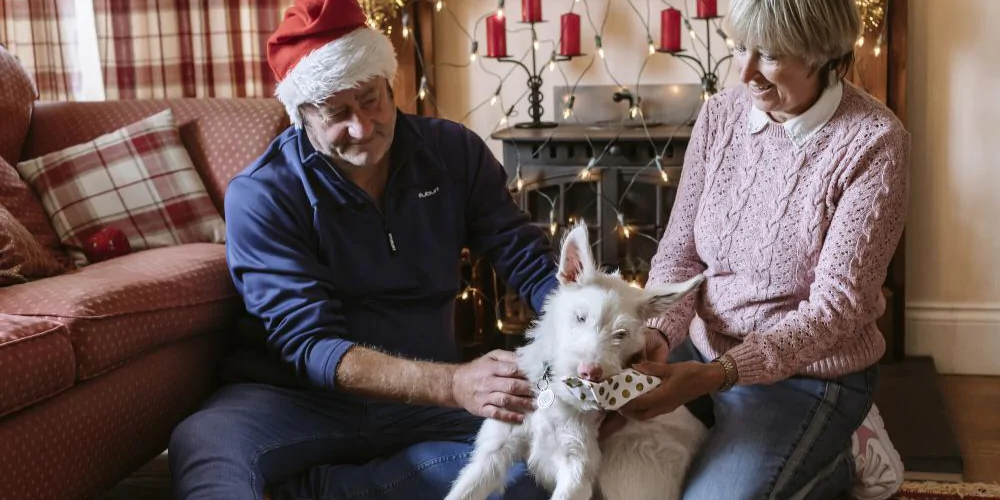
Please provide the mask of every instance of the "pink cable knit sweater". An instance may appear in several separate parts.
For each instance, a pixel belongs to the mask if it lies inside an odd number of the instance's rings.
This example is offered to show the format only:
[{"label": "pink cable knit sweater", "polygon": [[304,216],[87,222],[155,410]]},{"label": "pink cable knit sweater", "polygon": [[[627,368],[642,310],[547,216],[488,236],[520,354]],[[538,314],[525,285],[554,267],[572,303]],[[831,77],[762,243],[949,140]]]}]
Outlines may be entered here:
[{"label": "pink cable knit sweater", "polygon": [[759,133],[749,130],[750,99],[743,85],[723,91],[703,105],[686,154],[681,182],[670,220],[653,261],[648,284],[682,281],[702,272],[707,278],[698,293],[689,296],[666,315],[649,322],[666,335],[671,348],[690,335],[695,346],[709,360],[729,352],[739,371],[739,384],[767,384],[798,374],[827,378],[858,371],[878,361],[886,347],[875,322],[886,308],[881,286],[904,226],[908,194],[909,134],[891,111],[862,91],[845,83],[840,105],[830,120],[798,149],[780,124],[768,123]]}]

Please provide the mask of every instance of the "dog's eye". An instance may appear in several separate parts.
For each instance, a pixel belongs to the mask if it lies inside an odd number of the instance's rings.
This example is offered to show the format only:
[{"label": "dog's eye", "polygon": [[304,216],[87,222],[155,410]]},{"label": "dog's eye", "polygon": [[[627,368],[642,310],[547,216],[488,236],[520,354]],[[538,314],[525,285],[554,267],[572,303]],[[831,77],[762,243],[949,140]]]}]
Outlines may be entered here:
[{"label": "dog's eye", "polygon": [[576,313],[576,319],[578,323],[582,323],[586,322],[587,318],[586,314],[581,312],[577,312],[579,313]]},{"label": "dog's eye", "polygon": [[611,334],[613,338],[617,340],[621,340],[625,338],[628,334],[628,330],[626,329],[617,329],[619,330],[614,330]]}]

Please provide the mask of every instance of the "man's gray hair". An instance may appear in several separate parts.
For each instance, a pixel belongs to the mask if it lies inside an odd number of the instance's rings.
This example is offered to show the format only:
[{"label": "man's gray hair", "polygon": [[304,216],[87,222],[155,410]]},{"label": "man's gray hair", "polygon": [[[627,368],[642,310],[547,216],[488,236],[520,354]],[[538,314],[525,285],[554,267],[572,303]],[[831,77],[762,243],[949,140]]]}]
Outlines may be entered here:
[{"label": "man's gray hair", "polygon": [[827,78],[836,70],[841,78],[853,60],[854,45],[861,34],[861,19],[854,0],[732,0],[728,22],[730,29],[729,36],[749,49],[758,48],[766,52],[800,57],[816,69],[822,70],[820,76],[824,85],[834,83]]}]

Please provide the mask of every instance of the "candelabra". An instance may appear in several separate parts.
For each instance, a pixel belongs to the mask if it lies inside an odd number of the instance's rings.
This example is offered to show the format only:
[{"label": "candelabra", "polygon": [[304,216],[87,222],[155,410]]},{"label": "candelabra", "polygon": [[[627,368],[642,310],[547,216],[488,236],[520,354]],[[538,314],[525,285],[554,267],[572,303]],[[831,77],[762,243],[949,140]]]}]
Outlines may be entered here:
[{"label": "candelabra", "polygon": [[[543,121],[544,108],[543,103],[544,95],[542,91],[543,80],[541,75],[545,65],[539,67],[538,52],[540,48],[536,25],[545,22],[541,18],[541,0],[526,0],[522,2],[522,24],[529,25],[532,43],[530,67],[520,60],[509,56],[506,50],[506,40],[505,19],[503,13],[503,0],[500,0],[498,12],[487,19],[488,59],[493,59],[499,62],[515,64],[524,70],[527,75],[529,114],[531,121],[514,124],[516,128],[536,129],[557,127],[558,123],[551,121]],[[556,63],[568,61],[585,55],[579,52],[579,16],[572,14],[563,15],[563,36],[566,36],[567,20],[574,24],[573,31],[575,38],[573,48],[569,50],[553,51],[547,63],[553,68]],[[478,43],[473,41],[473,55],[477,51]],[[506,110],[504,116],[509,116],[512,110]]]},{"label": "candelabra", "polygon": [[[706,56],[705,61],[698,57],[688,55],[684,49],[680,47],[679,33],[680,13],[674,9],[668,9],[663,12],[663,26],[662,47],[656,48],[657,52],[666,53],[680,59],[692,61],[698,66],[692,66],[699,74],[704,93],[705,100],[718,91],[719,77],[718,71],[722,63],[733,57],[731,53],[716,60],[713,64],[711,27],[714,20],[722,18],[722,15],[711,15],[692,18],[697,21],[705,22],[705,43]],[[687,18],[682,20],[688,31],[693,42],[698,40],[698,35]],[[733,49],[733,41],[718,27],[716,32],[724,41],[729,49]],[[672,25],[678,36],[671,37],[669,31]]]}]

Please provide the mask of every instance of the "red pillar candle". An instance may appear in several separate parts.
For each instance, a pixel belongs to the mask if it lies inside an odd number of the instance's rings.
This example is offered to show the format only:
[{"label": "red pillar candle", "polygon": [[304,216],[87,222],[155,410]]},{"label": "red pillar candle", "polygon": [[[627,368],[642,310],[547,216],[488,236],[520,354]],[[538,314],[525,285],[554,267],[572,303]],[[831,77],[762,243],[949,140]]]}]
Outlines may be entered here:
[{"label": "red pillar candle", "polygon": [[669,8],[661,11],[661,50],[668,52],[676,52],[681,50],[681,14],[679,10],[673,8]]},{"label": "red pillar candle", "polygon": [[542,22],[542,13],[541,0],[522,0],[522,22]]},{"label": "red pillar candle", "polygon": [[506,18],[495,14],[487,18],[486,26],[487,34],[487,57],[499,58],[507,56],[506,38]]},{"label": "red pillar candle", "polygon": [[717,16],[717,0],[697,0],[697,17],[702,18],[709,18]]},{"label": "red pillar candle", "polygon": [[564,56],[575,56],[580,54],[580,47],[581,43],[580,32],[580,15],[571,12],[561,15],[561,33],[560,54]]}]

